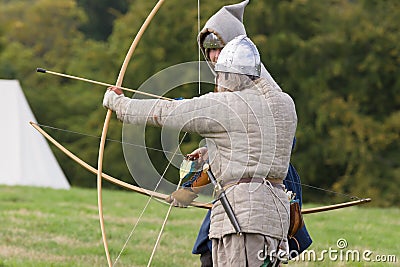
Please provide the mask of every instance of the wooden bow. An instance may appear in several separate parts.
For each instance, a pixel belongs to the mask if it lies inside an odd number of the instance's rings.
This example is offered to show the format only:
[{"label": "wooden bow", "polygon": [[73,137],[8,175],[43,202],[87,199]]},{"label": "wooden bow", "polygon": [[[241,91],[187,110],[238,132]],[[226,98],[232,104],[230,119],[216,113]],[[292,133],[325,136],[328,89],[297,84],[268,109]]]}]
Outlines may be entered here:
[{"label": "wooden bow", "polygon": [[[98,174],[98,170],[77,156],[62,145],[52,137],[37,124],[33,122],[29,123],[50,142],[60,150],[67,156],[86,169],[94,174]],[[102,173],[102,177],[110,182],[129,190],[161,200],[164,200],[168,195],[149,190],[136,186],[132,185],[121,180],[104,173]],[[302,209],[302,214],[311,214],[333,210],[344,208],[357,205],[365,204],[372,201],[370,198],[364,198],[358,200],[336,204],[306,209]],[[189,205],[194,207],[206,209],[211,209],[212,205],[211,203],[206,203],[194,201]]]},{"label": "wooden bow", "polygon": [[371,202],[371,198],[361,198],[363,199],[336,204],[319,207],[304,209],[301,210],[302,214],[310,214],[322,212],[339,209],[357,205],[364,204],[370,202]]},{"label": "wooden bow", "polygon": [[[110,256],[105,229],[103,213],[102,202],[102,181],[103,175],[102,171],[103,167],[103,158],[106,138],[110,120],[111,118],[112,112],[109,108],[106,115],[103,127],[100,141],[98,158],[97,181],[98,204],[99,218],[102,236],[103,243],[107,259],[108,265],[110,267],[113,265]],[[116,82],[116,86],[121,87],[128,64],[143,34],[159,9],[165,0],[159,0],[150,13],[142,25],[134,39],[126,55],[122,65]]]},{"label": "wooden bow", "polygon": [[[66,155],[81,166],[94,174],[98,174],[98,170],[83,160],[66,148],[57,141],[45,131],[37,124],[33,122],[30,122],[31,125],[50,142]],[[115,184],[123,188],[145,195],[161,200],[165,200],[168,195],[149,190],[127,183],[119,179],[104,173],[102,173],[102,177],[110,182]],[[212,205],[208,203],[205,203],[193,201],[190,205],[196,207],[206,209],[210,209]],[[164,202],[168,205],[170,203]]]}]

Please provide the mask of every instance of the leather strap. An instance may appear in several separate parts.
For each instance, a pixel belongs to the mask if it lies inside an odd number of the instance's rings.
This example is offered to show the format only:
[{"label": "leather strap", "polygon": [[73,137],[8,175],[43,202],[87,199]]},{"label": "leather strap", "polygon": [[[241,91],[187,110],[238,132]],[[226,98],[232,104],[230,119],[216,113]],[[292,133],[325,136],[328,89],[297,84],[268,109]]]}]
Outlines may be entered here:
[{"label": "leather strap", "polygon": [[235,184],[246,183],[265,183],[263,182],[268,181],[272,184],[282,184],[283,182],[283,180],[278,178],[258,178],[244,177],[246,178],[242,178]]},{"label": "leather strap", "polygon": [[236,185],[243,183],[264,183],[265,181],[269,181],[271,184],[276,185],[283,184],[283,180],[282,179],[272,178],[259,178],[245,177],[240,179],[239,180],[239,181],[233,183],[229,183],[223,186],[224,190],[225,190],[230,187]]},{"label": "leather strap", "polygon": [[239,181],[235,184],[246,183],[264,183],[265,179],[263,178],[257,178],[246,177],[239,179]]}]

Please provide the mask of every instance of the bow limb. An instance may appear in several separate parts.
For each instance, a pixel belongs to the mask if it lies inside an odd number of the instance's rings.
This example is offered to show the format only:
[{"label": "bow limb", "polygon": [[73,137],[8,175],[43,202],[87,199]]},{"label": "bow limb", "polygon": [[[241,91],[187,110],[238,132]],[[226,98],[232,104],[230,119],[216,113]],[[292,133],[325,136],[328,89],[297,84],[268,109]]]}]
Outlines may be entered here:
[{"label": "bow limb", "polygon": [[[97,175],[98,170],[80,158],[62,145],[51,136],[45,131],[37,124],[33,122],[29,123],[51,143],[67,156],[71,159],[90,172]],[[148,196],[156,198],[160,200],[164,200],[168,195],[156,192],[127,183],[117,178],[111,176],[105,173],[102,173],[102,178],[123,188]],[[198,208],[209,209],[211,208],[211,204],[201,202],[193,201],[190,205]]]},{"label": "bow limb", "polygon": [[[110,120],[111,119],[112,111],[109,109],[107,112],[104,123],[99,147],[98,161],[97,178],[98,208],[100,224],[102,236],[103,243],[109,267],[113,265],[111,261],[106,235],[104,221],[102,203],[102,178],[103,158],[106,138]],[[129,62],[135,50],[137,45],[141,38],[144,32],[164,1],[165,0],[159,0],[150,13],[139,30],[132,43],[126,55],[123,63],[120,70],[118,78],[116,82],[116,86],[121,86],[123,81],[126,70]]]},{"label": "bow limb", "polygon": [[[98,174],[98,170],[83,160],[63,146],[46,132],[37,124],[33,122],[29,123],[50,142],[55,146],[67,156],[86,169],[94,174]],[[132,185],[121,180],[104,173],[102,173],[102,177],[110,182],[115,184],[126,189],[145,195],[159,199],[164,200],[168,195],[152,191],[136,186]],[[302,214],[311,214],[333,210],[344,208],[357,205],[365,204],[371,202],[371,198],[364,198],[359,200],[342,203],[319,207],[304,209],[302,209]],[[194,201],[189,205],[194,207],[206,209],[211,209],[212,205],[213,204]]]},{"label": "bow limb", "polygon": [[[97,174],[98,170],[83,160],[63,146],[46,132],[37,124],[33,122],[29,123],[50,142],[55,146],[67,156],[86,169],[94,174]],[[102,177],[110,182],[115,184],[126,189],[145,195],[159,199],[164,200],[168,195],[156,192],[132,185],[121,180],[104,173],[102,173]],[[325,206],[305,209],[302,209],[302,214],[311,214],[333,210],[344,208],[357,205],[365,204],[371,202],[371,198],[364,198],[359,200],[347,202]],[[212,205],[213,204],[194,201],[189,205],[194,207],[206,209],[211,209]]]},{"label": "bow limb", "polygon": [[346,202],[338,204],[331,205],[313,208],[305,209],[301,210],[302,214],[310,214],[322,212],[339,209],[357,205],[364,204],[370,202],[371,202],[371,198],[365,198],[354,201]]},{"label": "bow limb", "polygon": [[[97,174],[98,170],[86,162],[70,151],[62,145],[52,137],[37,124],[33,122],[29,123],[50,142],[55,146],[67,156],[86,169],[94,174]],[[102,173],[102,177],[110,182],[115,184],[126,189],[145,195],[159,199],[164,200],[168,195],[152,191],[136,186],[132,185],[121,180],[104,173]],[[365,204],[372,201],[370,198],[365,198],[363,199],[337,204],[319,207],[304,209],[302,209],[302,214],[311,214],[333,210],[344,208],[357,205]],[[194,201],[189,205],[194,207],[206,209],[211,209],[212,205],[213,204]]]}]

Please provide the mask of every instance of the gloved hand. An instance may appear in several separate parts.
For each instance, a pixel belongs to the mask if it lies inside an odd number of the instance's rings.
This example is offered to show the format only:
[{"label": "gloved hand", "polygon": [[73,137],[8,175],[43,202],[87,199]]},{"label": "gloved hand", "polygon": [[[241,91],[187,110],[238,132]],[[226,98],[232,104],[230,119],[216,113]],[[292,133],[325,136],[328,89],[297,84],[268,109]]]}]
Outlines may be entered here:
[{"label": "gloved hand", "polygon": [[106,92],[103,99],[103,107],[107,108],[108,109],[114,110],[113,105],[114,104],[116,103],[118,98],[124,97],[122,90],[117,87],[109,87]]},{"label": "gloved hand", "polygon": [[195,193],[189,188],[184,188],[184,187],[175,191],[169,196],[165,199],[166,202],[171,203],[176,207],[184,208],[188,206],[194,199],[198,197],[199,196]]},{"label": "gloved hand", "polygon": [[208,160],[208,151],[207,147],[201,147],[186,155],[186,157],[190,160],[196,160],[199,162],[197,163],[202,163]]}]

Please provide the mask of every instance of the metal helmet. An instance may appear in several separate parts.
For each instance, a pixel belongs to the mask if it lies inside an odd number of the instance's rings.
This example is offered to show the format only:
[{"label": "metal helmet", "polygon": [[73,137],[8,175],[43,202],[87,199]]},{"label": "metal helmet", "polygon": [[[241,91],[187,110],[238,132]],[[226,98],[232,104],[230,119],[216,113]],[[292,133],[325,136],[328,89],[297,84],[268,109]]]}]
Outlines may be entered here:
[{"label": "metal helmet", "polygon": [[215,72],[223,72],[241,74],[258,77],[260,77],[261,69],[261,61],[259,53],[256,47],[252,41],[245,35],[241,35],[236,37],[232,40],[224,47],[218,57],[218,60],[215,66]]},{"label": "metal helmet", "polygon": [[209,60],[210,62],[209,54],[209,50],[212,49],[216,49],[223,48],[224,46],[223,42],[221,40],[217,35],[212,32],[209,32],[204,38],[202,41],[202,45],[201,43],[203,53],[208,62]]},{"label": "metal helmet", "polygon": [[211,32],[207,34],[204,39],[202,45],[205,49],[212,49],[221,48],[224,46],[222,42],[218,37],[217,35]]}]

